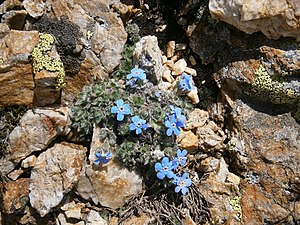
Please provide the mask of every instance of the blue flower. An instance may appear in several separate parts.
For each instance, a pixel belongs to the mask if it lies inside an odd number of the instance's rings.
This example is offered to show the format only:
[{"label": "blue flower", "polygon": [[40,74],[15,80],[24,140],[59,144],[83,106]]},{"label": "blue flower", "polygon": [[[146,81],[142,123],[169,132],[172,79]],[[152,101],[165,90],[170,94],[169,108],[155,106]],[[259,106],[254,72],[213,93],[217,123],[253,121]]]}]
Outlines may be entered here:
[{"label": "blue flower", "polygon": [[104,164],[108,163],[111,158],[112,158],[112,154],[111,152],[107,153],[97,153],[99,152],[95,153],[95,154],[97,158],[94,162],[96,163],[94,164],[98,164],[100,163]]},{"label": "blue flower", "polygon": [[174,133],[177,137],[179,135],[181,131],[180,132],[180,127],[185,127],[184,123],[181,121],[176,119],[174,115],[171,115],[167,117],[167,120],[165,120],[164,125],[168,128],[166,133],[169,137],[170,136]]},{"label": "blue flower", "polygon": [[124,104],[123,100],[121,99],[120,99],[116,101],[117,106],[113,106],[111,109],[111,113],[116,114],[117,114],[117,119],[118,121],[122,121],[124,119],[124,115],[129,115],[130,113],[130,108],[128,104]]},{"label": "blue flower", "polygon": [[193,87],[191,75],[188,75],[184,73],[180,76],[179,88],[183,91],[191,91]]},{"label": "blue flower", "polygon": [[162,160],[162,163],[156,163],[155,165],[155,169],[157,173],[157,177],[162,180],[163,179],[164,179],[166,175],[169,178],[173,178],[174,176],[174,174],[172,170],[173,168],[172,162],[169,162],[169,158],[168,157],[164,157]]},{"label": "blue flower", "polygon": [[184,122],[186,121],[186,117],[185,116],[180,113],[182,113],[182,109],[178,107],[173,107],[175,106],[170,105],[171,113],[171,115],[174,114],[176,120],[178,120]]},{"label": "blue flower", "polygon": [[177,158],[176,156],[174,160],[172,160],[174,166],[174,170],[175,168],[176,170],[179,165],[181,166],[184,166],[187,160],[186,154],[187,156],[187,150],[185,150],[185,149],[181,151],[179,148],[177,151]]},{"label": "blue flower", "polygon": [[190,187],[192,183],[192,182],[190,178],[188,178],[189,174],[187,172],[185,173],[180,177],[179,175],[178,178],[176,180],[176,185],[177,185],[175,189],[176,194],[177,193],[181,191],[184,195],[187,193],[189,185]]},{"label": "blue flower", "polygon": [[146,79],[146,75],[144,70],[140,69],[136,66],[134,66],[136,67],[132,69],[130,74],[127,75],[127,79],[133,79],[138,80],[136,79],[144,80]]},{"label": "blue flower", "polygon": [[136,134],[138,134],[142,133],[142,129],[145,130],[149,127],[148,126],[146,123],[146,120],[141,119],[137,116],[133,116],[135,117],[132,117],[132,122],[134,122],[129,125],[130,130],[135,130]]}]

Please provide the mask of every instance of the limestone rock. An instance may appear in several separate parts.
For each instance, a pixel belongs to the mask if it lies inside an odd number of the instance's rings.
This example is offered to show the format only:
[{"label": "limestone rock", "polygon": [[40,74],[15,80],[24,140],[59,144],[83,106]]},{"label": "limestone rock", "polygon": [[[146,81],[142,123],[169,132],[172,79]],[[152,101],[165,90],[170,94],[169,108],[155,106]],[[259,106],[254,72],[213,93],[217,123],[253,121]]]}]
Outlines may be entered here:
[{"label": "limestone rock", "polygon": [[20,31],[12,30],[4,38],[0,40],[1,51],[0,52],[0,82],[1,86],[0,101],[0,106],[13,105],[30,105],[33,103],[34,89],[34,81],[32,73],[32,67],[29,61],[29,57],[34,47],[37,43],[39,39],[37,31]]},{"label": "limestone rock", "polygon": [[134,65],[138,65],[138,67],[146,71],[147,79],[156,84],[162,80],[162,77],[164,70],[162,63],[162,57],[161,50],[159,49],[157,37],[153,36],[145,36],[137,43],[133,54],[133,61]]},{"label": "limestone rock", "polygon": [[37,158],[35,157],[37,156],[32,155],[28,157],[22,161],[21,166],[24,168],[29,168],[34,166]]},{"label": "limestone rock", "polygon": [[24,114],[20,121],[20,125],[13,130],[9,136],[9,147],[8,145],[9,158],[15,163],[19,162],[19,161],[32,153],[32,152],[44,150],[54,139],[60,135],[66,135],[70,130],[70,121],[68,108],[62,107],[57,109],[52,110],[48,109],[42,109],[30,110]]},{"label": "limestone rock", "polygon": [[185,124],[187,130],[191,130],[196,128],[204,126],[204,124],[208,121],[209,117],[209,116],[208,112],[200,109],[196,108],[188,115],[188,119]]},{"label": "limestone rock", "polygon": [[185,149],[189,151],[187,152],[194,152],[198,150],[198,143],[199,141],[197,135],[196,135],[191,131],[181,131],[181,132],[177,138],[177,140],[176,141],[181,149]]},{"label": "limestone rock", "polygon": [[16,212],[21,209],[24,208],[28,201],[29,188],[30,180],[29,178],[22,178],[16,181],[2,182],[0,183],[1,209],[3,212],[8,214]]},{"label": "limestone rock", "polygon": [[[102,65],[108,73],[112,72],[114,68],[118,65],[121,58],[121,54],[123,51],[123,47],[127,40],[127,34],[123,26],[122,20],[110,9],[110,5],[118,1],[113,2],[108,0],[99,1],[95,0],[88,1],[82,0],[63,0],[61,1],[54,1],[50,2],[52,10],[54,16],[58,19],[62,16],[67,16],[70,20],[70,21],[79,26],[83,36],[81,40],[83,44],[92,48],[98,56],[102,63]],[[91,15],[97,15],[98,19],[94,19]]]},{"label": "limestone rock", "polygon": [[86,220],[86,225],[106,225],[108,224],[107,221],[102,218],[99,214],[99,213],[94,210],[91,210],[88,214]]},{"label": "limestone rock", "polygon": [[29,195],[31,206],[35,208],[39,213],[43,217],[54,207],[60,203],[66,193],[68,193],[74,186],[78,182],[85,158],[86,148],[79,145],[64,142],[59,144],[56,144],[51,148],[39,155],[35,165],[31,173],[30,193]]},{"label": "limestone rock", "polygon": [[41,16],[43,15],[44,9],[46,4],[45,3],[43,0],[24,0],[22,3],[22,4],[31,17],[36,18],[36,19]]},{"label": "limestone rock", "polygon": [[209,0],[209,9],[212,16],[216,19],[224,21],[249,34],[260,31],[270,38],[277,39],[282,36],[285,37],[294,37],[300,40],[299,30],[300,31],[299,19],[300,11],[300,6],[296,0],[291,1],[285,0],[266,0],[262,1],[248,0],[235,0],[231,1],[221,0]]},{"label": "limestone rock", "polygon": [[68,203],[62,206],[61,208],[64,212],[67,219],[76,219],[80,220],[82,215],[81,216],[81,212],[85,205],[84,203],[77,203],[77,205],[74,201],[69,203]]},{"label": "limestone rock", "polygon": [[[80,184],[79,189],[77,186],[77,191],[80,196],[84,197],[88,200],[92,199],[96,205],[98,201],[102,206],[109,207],[115,209],[122,206],[128,198],[137,193],[142,192],[142,179],[135,172],[131,172],[127,169],[121,166],[120,163],[114,160],[98,168],[94,166],[98,170],[94,170],[92,166],[87,165],[85,169],[87,178],[81,177],[79,183]],[[90,190],[84,189],[86,185]]]},{"label": "limestone rock", "polygon": [[213,121],[210,121],[207,125],[200,127],[198,127],[196,133],[199,139],[199,149],[205,151],[220,151],[222,152],[225,148],[224,139],[225,141],[226,137],[222,129],[216,125]]},{"label": "limestone rock", "polygon": [[175,63],[173,66],[172,71],[172,75],[181,75],[185,70],[187,66],[187,64],[185,60],[183,59],[181,59],[176,62]]}]

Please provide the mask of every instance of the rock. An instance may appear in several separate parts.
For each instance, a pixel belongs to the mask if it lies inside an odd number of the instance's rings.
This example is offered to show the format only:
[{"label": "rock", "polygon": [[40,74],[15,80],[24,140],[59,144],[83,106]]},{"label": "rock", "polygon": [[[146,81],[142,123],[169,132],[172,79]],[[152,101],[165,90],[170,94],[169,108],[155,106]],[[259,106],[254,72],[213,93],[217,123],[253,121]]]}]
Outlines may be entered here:
[{"label": "rock", "polygon": [[60,102],[60,90],[65,84],[65,75],[64,66],[61,60],[59,55],[56,50],[54,43],[55,43],[55,37],[50,34],[39,33],[39,41],[37,45],[33,50],[32,54],[32,58],[33,70],[35,82],[35,86],[34,105],[39,106],[44,106]]},{"label": "rock", "polygon": [[[64,0],[60,1],[55,1],[51,2],[53,16],[58,19],[62,16],[67,16],[71,22],[79,26],[82,34],[81,42],[85,45],[91,47],[93,51],[97,54],[101,62],[107,73],[111,73],[115,67],[119,65],[124,46],[127,40],[127,34],[124,29],[122,21],[110,8],[111,3],[109,0],[100,2],[95,0],[86,2],[85,0]],[[97,15],[96,19],[89,15]],[[88,33],[92,34],[91,39],[88,34]]]},{"label": "rock", "polygon": [[37,156],[32,155],[26,158],[21,162],[21,166],[26,169],[27,168],[33,167],[35,164],[37,158],[35,157]]},{"label": "rock", "polygon": [[172,71],[172,75],[181,75],[185,70],[187,66],[187,64],[185,60],[186,59],[181,59],[176,62],[175,63],[173,66]]},{"label": "rock", "polygon": [[186,94],[193,104],[198,104],[200,100],[199,99],[198,92],[197,88],[194,88],[190,91],[186,93],[188,94]]},{"label": "rock", "polygon": [[108,224],[107,221],[102,218],[97,211],[93,210],[91,210],[88,214],[86,220],[86,225],[106,225]]},{"label": "rock", "polygon": [[69,203],[68,203],[62,206],[61,208],[64,212],[67,219],[76,219],[80,220],[81,218],[81,212],[85,205],[84,203],[77,203],[77,205],[74,201]]},{"label": "rock", "polygon": [[17,0],[6,0],[8,1],[4,1],[0,6],[0,14],[3,14],[10,9],[15,8],[21,8],[21,1]]},{"label": "rock", "polygon": [[14,169],[14,164],[6,158],[1,158],[0,161],[0,175],[1,177],[5,176]]},{"label": "rock", "polygon": [[26,10],[30,16],[37,19],[38,17],[42,16],[46,5],[44,1],[42,0],[24,0],[22,3],[23,6]]},{"label": "rock", "polygon": [[24,114],[19,123],[20,125],[13,130],[9,136],[8,156],[14,163],[18,163],[22,159],[31,154],[32,152],[39,151],[46,149],[49,144],[57,137],[63,135],[67,135],[70,130],[70,121],[68,108],[62,107],[57,109],[52,110],[48,109],[40,109],[30,110]]},{"label": "rock", "polygon": [[254,1],[252,0],[235,0],[230,2],[223,0],[209,0],[209,9],[213,18],[224,21],[249,34],[260,31],[270,38],[277,39],[282,36],[285,37],[294,37],[299,40],[300,36],[299,34],[300,28],[299,21],[300,7],[297,1],[277,0]]},{"label": "rock", "polygon": [[181,149],[186,149],[189,153],[196,152],[198,149],[198,143],[199,141],[197,136],[191,131],[181,131],[181,132],[177,138],[177,140],[176,141]]},{"label": "rock", "polygon": [[192,75],[193,76],[197,76],[197,73],[195,69],[188,67],[186,67],[184,71],[185,72],[188,74]]},{"label": "rock", "polygon": [[167,69],[167,70],[164,71],[162,78],[170,83],[173,83],[175,80],[171,74],[171,71]]},{"label": "rock", "polygon": [[132,216],[128,219],[124,221],[124,225],[139,225],[152,224],[150,223],[155,221],[155,219],[154,218],[150,218],[147,214],[143,213],[142,215],[138,216],[134,216],[134,215]]},{"label": "rock", "polygon": [[15,170],[11,172],[7,175],[8,179],[9,177],[10,179],[15,181],[16,180],[24,173],[24,170],[22,169],[19,169]]},{"label": "rock", "polygon": [[230,182],[238,186],[240,184],[240,180],[241,180],[239,176],[238,178],[238,176],[234,174],[229,172],[227,176],[227,177],[226,181],[229,182]]},{"label": "rock", "polygon": [[39,38],[38,36],[38,32],[34,31],[20,31],[12,30],[4,38],[0,40],[0,44],[1,48],[0,57],[2,63],[0,63],[0,81],[1,85],[0,102],[0,106],[13,105],[32,105],[33,101],[34,91],[34,81],[32,73],[32,67],[29,61],[29,57],[33,49],[38,42]]},{"label": "rock", "polygon": [[4,23],[0,23],[0,39],[4,38],[5,36],[9,34],[10,30],[8,25]]},{"label": "rock", "polygon": [[297,201],[295,205],[295,209],[296,217],[297,220],[300,220],[300,201]]},{"label": "rock", "polygon": [[224,139],[225,141],[226,137],[222,129],[216,125],[213,121],[210,121],[207,125],[200,127],[198,127],[196,133],[198,137],[199,141],[199,149],[206,152],[215,151],[220,151],[222,152],[225,148]]},{"label": "rock", "polygon": [[201,127],[205,125],[209,118],[209,116],[208,112],[200,109],[196,108],[188,115],[188,119],[185,124],[187,130],[192,130],[196,128]]},{"label": "rock", "polygon": [[261,189],[255,185],[245,184],[242,189],[243,194],[241,200],[241,204],[243,211],[243,223],[251,225],[262,223],[265,221],[278,221],[284,218],[288,217],[289,212],[280,205],[276,203],[276,198],[266,196],[264,192],[261,192]]},{"label": "rock", "polygon": [[167,44],[166,54],[167,58],[170,58],[174,56],[175,50],[175,41],[169,41]]},{"label": "rock", "polygon": [[161,82],[164,69],[162,63],[162,57],[161,50],[159,49],[157,37],[153,36],[145,36],[137,43],[133,54],[133,64],[144,70],[145,70],[147,77],[148,80],[155,84]]},{"label": "rock", "polygon": [[209,172],[216,171],[220,163],[220,160],[213,157],[208,157],[203,160],[201,160],[200,165],[199,167],[200,171],[205,172]]},{"label": "rock", "polygon": [[1,210],[5,213],[9,214],[17,212],[23,209],[27,203],[28,201],[29,188],[30,180],[29,178],[22,178],[16,181],[1,182],[0,184],[1,206]]},{"label": "rock", "polygon": [[22,30],[24,26],[25,22],[25,19],[27,15],[27,12],[24,10],[11,10],[2,15],[1,22],[2,23],[6,23],[9,27],[10,29],[15,30]]},{"label": "rock", "polygon": [[63,198],[65,194],[69,192],[79,180],[81,171],[85,160],[86,148],[79,145],[63,142],[59,144],[56,144],[51,148],[40,154],[31,173],[30,193],[29,195],[31,206],[37,210],[42,217],[48,214],[51,209],[59,204]]}]

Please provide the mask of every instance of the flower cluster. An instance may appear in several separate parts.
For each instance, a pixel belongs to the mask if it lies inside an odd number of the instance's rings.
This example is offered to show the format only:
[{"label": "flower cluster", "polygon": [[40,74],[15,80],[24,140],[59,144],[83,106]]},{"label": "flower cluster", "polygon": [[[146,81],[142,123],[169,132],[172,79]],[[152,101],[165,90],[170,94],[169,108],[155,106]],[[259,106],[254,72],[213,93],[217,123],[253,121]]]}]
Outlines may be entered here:
[{"label": "flower cluster", "polygon": [[123,100],[121,99],[120,99],[116,101],[116,106],[113,106],[111,109],[111,113],[116,114],[117,114],[117,119],[118,121],[122,121],[124,119],[124,115],[129,115],[131,111],[130,112],[130,108],[128,104],[124,104]]},{"label": "flower cluster", "polygon": [[171,112],[166,115],[165,119],[164,124],[167,128],[167,130],[166,134],[169,136],[170,136],[174,133],[177,137],[179,135],[181,131],[180,130],[181,126],[183,129],[185,126],[184,122],[186,121],[186,117],[185,116],[180,113],[182,113],[182,109],[178,107],[170,106],[171,110]]},{"label": "flower cluster", "polygon": [[176,193],[180,192],[185,195],[188,191],[188,187],[191,186],[192,182],[190,178],[189,179],[189,175],[186,171],[181,177],[180,172],[182,168],[186,163],[187,159],[186,154],[187,156],[187,152],[185,149],[181,151],[179,148],[177,151],[177,155],[171,162],[167,156],[163,158],[161,163],[156,163],[155,166],[155,170],[157,173],[157,178],[161,180],[162,180],[166,177],[170,179],[174,179],[171,182],[176,185],[175,190]]},{"label": "flower cluster", "polygon": [[179,89],[185,92],[191,91],[194,87],[193,85],[192,76],[190,75],[186,75],[188,74],[184,73],[180,76],[179,85]]}]

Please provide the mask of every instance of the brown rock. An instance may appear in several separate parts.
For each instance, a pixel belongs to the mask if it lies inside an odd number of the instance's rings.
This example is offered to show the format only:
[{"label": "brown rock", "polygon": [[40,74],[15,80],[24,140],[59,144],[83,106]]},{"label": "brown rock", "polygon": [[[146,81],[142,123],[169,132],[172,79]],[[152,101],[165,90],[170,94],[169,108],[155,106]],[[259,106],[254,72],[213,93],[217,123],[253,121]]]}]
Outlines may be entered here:
[{"label": "brown rock", "polygon": [[70,121],[68,108],[63,107],[58,109],[50,110],[42,109],[30,110],[24,114],[20,121],[20,125],[16,127],[11,133],[9,137],[9,145],[8,147],[9,157],[12,161],[16,163],[27,156],[36,151],[40,151],[46,149],[49,144],[59,135],[66,135],[70,130]]},{"label": "brown rock", "polygon": [[167,58],[170,58],[174,56],[175,50],[175,41],[169,41],[167,44],[167,50],[166,54]]},{"label": "brown rock", "polygon": [[0,184],[0,191],[2,203],[1,204],[3,212],[8,214],[16,212],[24,208],[28,201],[29,188],[30,180],[29,178],[22,178],[16,181],[10,181],[6,183],[2,182]]},{"label": "brown rock", "polygon": [[177,138],[177,140],[176,141],[181,149],[185,149],[189,151],[190,153],[198,150],[198,143],[199,141],[197,136],[191,131],[181,131],[181,132]]},{"label": "brown rock", "polygon": [[43,0],[24,0],[22,3],[22,4],[31,17],[36,18],[37,18],[43,15],[43,12],[46,4],[45,3]]},{"label": "brown rock", "polygon": [[124,221],[124,225],[139,225],[152,224],[150,223],[156,220],[154,218],[150,218],[148,215],[144,214],[143,214],[139,216],[133,216],[128,219]]},{"label": "brown rock", "polygon": [[234,0],[229,2],[224,0],[211,0],[209,3],[210,14],[216,19],[224,21],[249,34],[260,31],[270,38],[277,39],[282,36],[285,37],[294,37],[300,39],[299,32],[300,29],[299,22],[300,7],[297,1],[279,0],[267,0],[263,1],[245,0]]},{"label": "brown rock", "polygon": [[188,115],[188,119],[185,124],[186,124],[186,129],[188,130],[192,130],[196,128],[204,126],[204,124],[208,121],[209,117],[208,112],[200,109],[196,108]]},{"label": "brown rock", "polygon": [[31,174],[30,193],[29,195],[31,206],[36,209],[43,218],[51,209],[59,204],[63,198],[65,194],[69,192],[74,186],[78,182],[85,158],[86,150],[83,146],[64,142],[59,144],[56,144],[51,148],[39,155]]},{"label": "brown rock", "polygon": [[0,101],[0,106],[13,105],[30,105],[33,103],[34,87],[34,82],[32,72],[32,67],[30,63],[28,58],[39,39],[37,31],[17,31],[13,30],[0,41],[1,50],[0,55],[1,62],[0,65],[0,82],[1,86]]},{"label": "brown rock", "polygon": [[287,217],[289,212],[282,207],[274,201],[274,199],[266,196],[256,185],[247,184],[243,184],[243,194],[241,200],[241,204],[243,212],[243,223],[251,225],[262,224],[266,221],[279,221],[282,219]]}]

